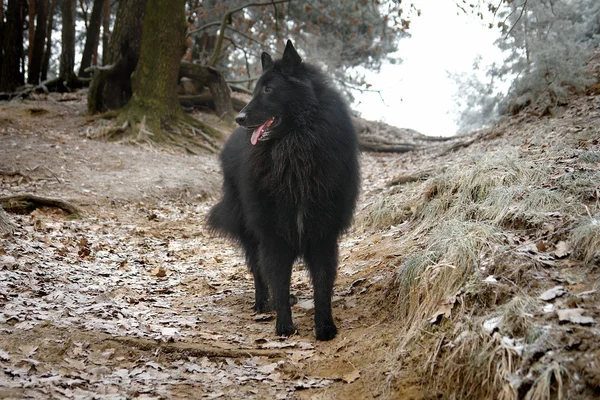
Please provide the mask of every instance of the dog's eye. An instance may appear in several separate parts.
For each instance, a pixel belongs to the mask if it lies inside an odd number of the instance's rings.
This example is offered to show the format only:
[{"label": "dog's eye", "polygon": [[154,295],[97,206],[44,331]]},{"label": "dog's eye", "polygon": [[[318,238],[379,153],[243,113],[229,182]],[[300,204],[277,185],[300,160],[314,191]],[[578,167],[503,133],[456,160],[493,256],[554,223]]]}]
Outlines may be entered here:
[{"label": "dog's eye", "polygon": [[264,93],[268,93],[272,91],[272,88],[268,86],[265,86],[263,89]]}]

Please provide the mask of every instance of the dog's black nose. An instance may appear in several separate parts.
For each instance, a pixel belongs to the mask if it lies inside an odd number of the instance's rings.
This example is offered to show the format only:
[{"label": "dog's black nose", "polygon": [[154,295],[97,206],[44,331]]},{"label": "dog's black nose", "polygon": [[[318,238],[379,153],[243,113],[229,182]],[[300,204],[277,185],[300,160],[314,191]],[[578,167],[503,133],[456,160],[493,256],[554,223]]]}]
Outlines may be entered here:
[{"label": "dog's black nose", "polygon": [[235,120],[237,123],[241,125],[246,121],[247,117],[245,112],[241,112],[236,116]]}]

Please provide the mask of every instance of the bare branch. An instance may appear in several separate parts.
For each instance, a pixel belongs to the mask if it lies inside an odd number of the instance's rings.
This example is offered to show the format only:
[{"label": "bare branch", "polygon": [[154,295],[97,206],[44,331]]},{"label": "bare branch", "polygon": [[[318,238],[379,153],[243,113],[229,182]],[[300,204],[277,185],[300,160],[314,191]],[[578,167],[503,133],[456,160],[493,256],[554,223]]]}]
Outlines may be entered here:
[{"label": "bare branch", "polygon": [[249,7],[260,6],[266,6],[289,2],[291,0],[279,0],[265,3],[249,3],[245,5],[235,8],[227,12],[223,17],[220,27],[216,42],[214,51],[207,65],[213,67],[215,67],[218,60],[221,51],[226,25],[229,20],[233,14],[244,9]]}]

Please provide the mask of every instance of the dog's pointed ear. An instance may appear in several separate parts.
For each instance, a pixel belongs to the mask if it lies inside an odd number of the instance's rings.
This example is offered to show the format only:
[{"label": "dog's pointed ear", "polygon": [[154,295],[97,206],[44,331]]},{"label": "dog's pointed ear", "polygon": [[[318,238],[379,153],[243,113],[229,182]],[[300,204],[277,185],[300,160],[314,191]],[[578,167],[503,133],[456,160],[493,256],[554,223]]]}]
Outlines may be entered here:
[{"label": "dog's pointed ear", "polygon": [[261,60],[263,71],[263,72],[273,67],[273,61],[271,57],[268,53],[264,52],[261,55]]},{"label": "dog's pointed ear", "polygon": [[302,60],[300,56],[297,52],[292,43],[291,40],[288,40],[284,51],[282,59],[284,63],[284,64],[289,66],[294,67],[298,65],[302,62]]}]

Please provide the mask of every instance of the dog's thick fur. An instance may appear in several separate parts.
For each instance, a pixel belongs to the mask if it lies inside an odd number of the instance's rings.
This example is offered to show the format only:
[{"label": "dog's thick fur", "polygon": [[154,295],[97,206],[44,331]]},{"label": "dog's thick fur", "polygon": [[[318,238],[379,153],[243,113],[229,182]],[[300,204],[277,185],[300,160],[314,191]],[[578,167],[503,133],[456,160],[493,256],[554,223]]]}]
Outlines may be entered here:
[{"label": "dog's thick fur", "polygon": [[252,101],[240,112],[236,120],[240,126],[233,133],[222,151],[221,160],[224,174],[223,197],[211,210],[208,221],[210,227],[239,241],[245,252],[247,262],[255,281],[255,310],[262,313],[274,308],[277,314],[275,331],[279,335],[289,335],[295,332],[291,312],[289,291],[293,262],[302,257],[311,275],[314,291],[316,337],[320,340],[331,340],[338,333],[331,313],[331,298],[336,275],[338,251],[337,239],[350,225],[357,198],[359,182],[358,147],[355,131],[346,105],[340,95],[317,68],[303,62],[289,40],[281,59],[273,61],[266,52],[261,55],[263,74],[257,82]]}]

